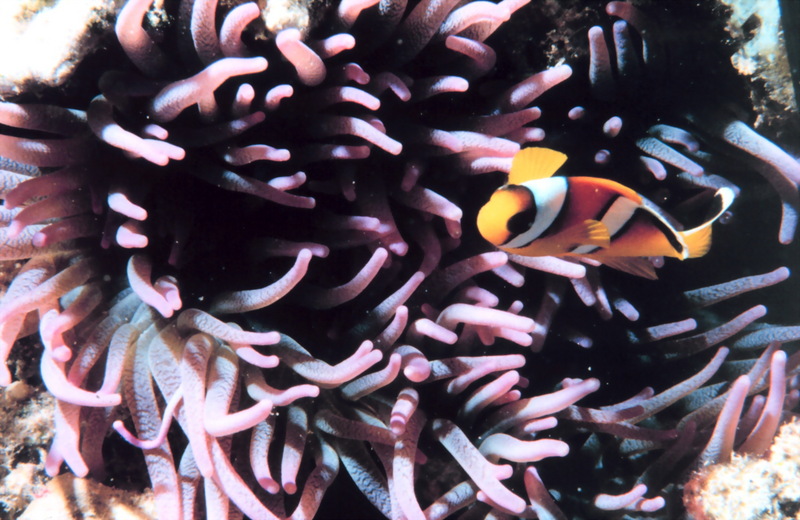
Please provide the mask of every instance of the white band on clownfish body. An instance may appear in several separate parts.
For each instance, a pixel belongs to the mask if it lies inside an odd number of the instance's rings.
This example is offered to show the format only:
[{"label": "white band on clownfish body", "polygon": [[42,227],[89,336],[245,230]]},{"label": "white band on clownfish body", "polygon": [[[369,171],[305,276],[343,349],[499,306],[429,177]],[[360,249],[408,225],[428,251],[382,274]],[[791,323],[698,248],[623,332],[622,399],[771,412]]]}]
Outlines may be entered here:
[{"label": "white band on clownfish body", "polygon": [[532,193],[537,212],[532,226],[526,231],[502,245],[507,248],[518,248],[526,246],[543,234],[553,223],[563,208],[568,188],[568,182],[566,177],[552,177],[525,182],[521,185],[526,188]]},{"label": "white band on clownfish body", "polygon": [[[620,230],[627,224],[634,214],[641,206],[640,204],[623,196],[619,196],[615,200],[604,214],[600,217],[600,221],[605,225],[608,230],[610,238],[613,239]],[[586,246],[581,246],[574,248],[571,252],[577,254],[589,254],[601,248],[597,246],[590,245]]]}]

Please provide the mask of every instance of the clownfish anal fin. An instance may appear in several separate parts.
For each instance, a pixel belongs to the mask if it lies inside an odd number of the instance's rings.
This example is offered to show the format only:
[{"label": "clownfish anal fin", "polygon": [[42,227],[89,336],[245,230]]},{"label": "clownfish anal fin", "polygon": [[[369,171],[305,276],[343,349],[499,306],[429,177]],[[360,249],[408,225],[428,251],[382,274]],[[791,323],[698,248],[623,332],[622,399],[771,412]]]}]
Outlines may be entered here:
[{"label": "clownfish anal fin", "polygon": [[548,148],[533,147],[526,148],[517,153],[513,159],[511,168],[507,184],[518,185],[528,181],[550,177],[567,161],[567,156],[560,152]]},{"label": "clownfish anal fin", "polygon": [[608,228],[602,222],[595,220],[586,220],[578,224],[571,226],[560,233],[562,243],[568,243],[574,247],[587,246],[601,247],[605,248],[609,246],[610,242],[610,236]]},{"label": "clownfish anal fin", "polygon": [[654,266],[647,258],[637,257],[604,257],[598,260],[603,264],[614,269],[633,275],[652,280],[658,279]]}]

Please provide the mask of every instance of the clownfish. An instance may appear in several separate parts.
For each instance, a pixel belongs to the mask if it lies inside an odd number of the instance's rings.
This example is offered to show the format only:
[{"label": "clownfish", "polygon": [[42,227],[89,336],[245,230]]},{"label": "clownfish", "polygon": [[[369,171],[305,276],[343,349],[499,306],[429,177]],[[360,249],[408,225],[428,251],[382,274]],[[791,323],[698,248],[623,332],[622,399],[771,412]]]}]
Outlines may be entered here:
[{"label": "clownfish", "polygon": [[625,185],[604,178],[552,176],[567,160],[566,154],[545,148],[528,148],[522,150],[514,157],[507,184],[497,189],[477,215],[477,228],[485,239],[503,251],[524,256],[552,256],[588,258],[617,269],[650,279],[656,279],[654,267],[646,257],[657,256],[675,257],[681,260],[703,256],[708,252],[711,242],[711,226],[730,206],[735,196],[732,189],[724,187],[715,192],[712,217],[694,229],[679,231],[656,205]]}]

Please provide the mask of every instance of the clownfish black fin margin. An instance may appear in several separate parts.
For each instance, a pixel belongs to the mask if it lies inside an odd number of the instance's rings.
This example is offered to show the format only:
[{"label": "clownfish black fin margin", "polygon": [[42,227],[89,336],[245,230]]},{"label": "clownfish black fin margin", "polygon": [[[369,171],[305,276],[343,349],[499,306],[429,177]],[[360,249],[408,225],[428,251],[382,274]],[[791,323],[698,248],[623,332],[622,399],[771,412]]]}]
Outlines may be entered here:
[{"label": "clownfish black fin margin", "polygon": [[511,185],[519,185],[532,180],[547,178],[552,176],[567,161],[567,155],[552,149],[538,147],[524,148],[514,156],[507,183]]},{"label": "clownfish black fin margin", "polygon": [[714,200],[715,202],[714,214],[708,220],[698,227],[680,233],[688,249],[688,254],[687,258],[695,258],[703,256],[708,252],[711,246],[712,229],[711,225],[727,211],[728,207],[734,202],[735,194],[730,188],[724,187],[716,191]]},{"label": "clownfish black fin margin", "polygon": [[652,280],[658,279],[654,266],[649,259],[642,257],[605,257],[598,261],[608,267],[633,275]]}]

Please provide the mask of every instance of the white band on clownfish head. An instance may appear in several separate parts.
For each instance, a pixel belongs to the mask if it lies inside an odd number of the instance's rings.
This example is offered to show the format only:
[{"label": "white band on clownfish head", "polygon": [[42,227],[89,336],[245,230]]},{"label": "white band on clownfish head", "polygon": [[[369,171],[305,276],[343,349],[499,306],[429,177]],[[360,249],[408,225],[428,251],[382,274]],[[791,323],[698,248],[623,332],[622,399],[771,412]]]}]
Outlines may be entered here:
[{"label": "white band on clownfish head", "polygon": [[502,246],[506,248],[518,248],[526,246],[543,234],[552,224],[562,210],[568,189],[567,177],[551,177],[526,182],[522,184],[532,193],[537,212],[534,222],[528,230],[518,235]]}]

